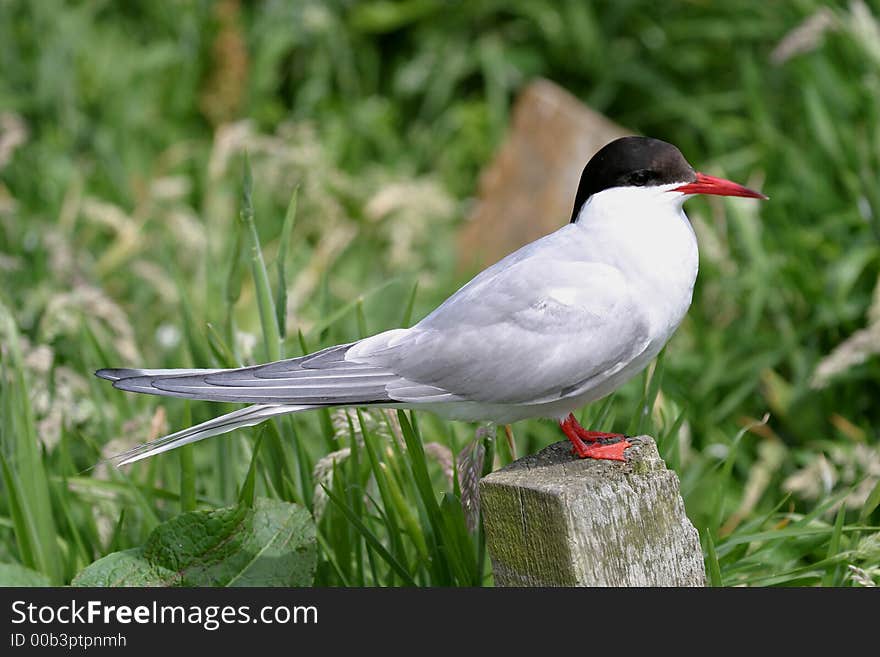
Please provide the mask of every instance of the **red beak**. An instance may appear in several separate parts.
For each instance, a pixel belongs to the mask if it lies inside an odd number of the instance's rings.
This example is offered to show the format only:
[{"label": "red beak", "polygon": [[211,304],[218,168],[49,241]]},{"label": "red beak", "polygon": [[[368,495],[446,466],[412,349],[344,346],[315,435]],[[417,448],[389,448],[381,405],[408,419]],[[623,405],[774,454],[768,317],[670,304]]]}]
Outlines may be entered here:
[{"label": "red beak", "polygon": [[755,198],[767,200],[767,196],[728,180],[711,176],[697,172],[695,182],[688,183],[672,190],[688,194],[700,194],[743,197]]}]

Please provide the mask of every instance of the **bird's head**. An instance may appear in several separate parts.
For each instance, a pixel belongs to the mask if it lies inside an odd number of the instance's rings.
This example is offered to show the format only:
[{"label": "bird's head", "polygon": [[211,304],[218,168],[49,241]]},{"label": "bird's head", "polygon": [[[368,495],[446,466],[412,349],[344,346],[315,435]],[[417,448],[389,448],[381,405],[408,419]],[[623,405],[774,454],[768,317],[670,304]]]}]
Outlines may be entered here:
[{"label": "bird's head", "polygon": [[728,180],[711,176],[695,171],[676,146],[660,140],[646,137],[631,136],[617,139],[604,146],[590,160],[583,171],[577,192],[571,221],[576,223],[586,203],[601,195],[614,195],[619,202],[629,198],[634,203],[675,203],[679,205],[690,196],[697,194],[746,197],[764,199],[768,198],[760,193]]}]

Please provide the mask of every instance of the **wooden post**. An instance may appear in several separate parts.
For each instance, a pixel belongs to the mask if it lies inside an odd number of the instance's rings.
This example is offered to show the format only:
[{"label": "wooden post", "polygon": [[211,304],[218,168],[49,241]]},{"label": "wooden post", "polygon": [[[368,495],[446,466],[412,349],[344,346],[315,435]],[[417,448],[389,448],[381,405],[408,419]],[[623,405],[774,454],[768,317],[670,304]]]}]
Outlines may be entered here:
[{"label": "wooden post", "polygon": [[626,463],[573,458],[569,442],[559,442],[484,477],[480,483],[481,507],[496,586],[705,586],[705,568],[697,531],[685,515],[677,474],[667,469],[649,435],[629,439],[633,446],[626,451]]}]

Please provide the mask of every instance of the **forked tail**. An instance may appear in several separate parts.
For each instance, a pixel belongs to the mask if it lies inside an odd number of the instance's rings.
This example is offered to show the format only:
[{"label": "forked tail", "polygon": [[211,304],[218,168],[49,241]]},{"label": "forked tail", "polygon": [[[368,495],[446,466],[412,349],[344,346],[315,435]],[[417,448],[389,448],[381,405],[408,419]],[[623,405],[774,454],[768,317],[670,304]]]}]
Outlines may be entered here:
[{"label": "forked tail", "polygon": [[256,425],[271,417],[309,409],[315,407],[306,405],[266,404],[256,404],[234,411],[199,424],[165,436],[113,456],[109,460],[118,466],[126,465],[173,449],[240,428]]}]

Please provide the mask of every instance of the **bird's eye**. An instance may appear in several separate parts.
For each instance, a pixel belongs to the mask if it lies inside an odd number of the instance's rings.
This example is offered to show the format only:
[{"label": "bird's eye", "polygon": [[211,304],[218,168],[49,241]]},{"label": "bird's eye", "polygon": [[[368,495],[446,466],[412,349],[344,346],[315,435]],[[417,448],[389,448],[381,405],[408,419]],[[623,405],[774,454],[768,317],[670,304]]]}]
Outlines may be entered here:
[{"label": "bird's eye", "polygon": [[638,170],[634,172],[630,175],[630,180],[631,184],[640,186],[644,185],[651,180],[653,176],[653,172],[646,170]]}]

